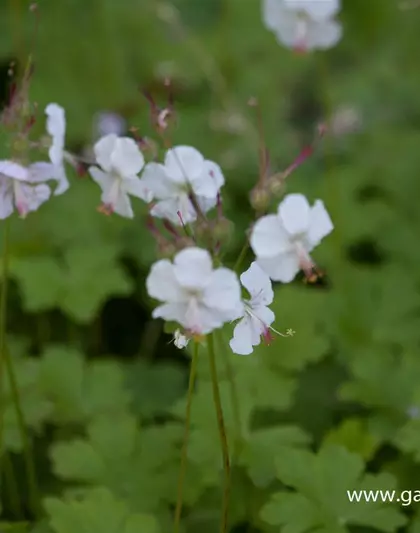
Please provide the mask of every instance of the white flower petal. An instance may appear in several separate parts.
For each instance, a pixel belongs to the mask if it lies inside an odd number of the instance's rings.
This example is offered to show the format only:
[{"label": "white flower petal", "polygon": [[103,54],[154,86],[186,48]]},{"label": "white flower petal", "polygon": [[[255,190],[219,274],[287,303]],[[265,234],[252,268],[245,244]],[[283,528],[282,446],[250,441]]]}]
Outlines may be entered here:
[{"label": "white flower petal", "polygon": [[0,161],[0,173],[7,177],[21,181],[29,181],[29,172],[27,168],[19,164],[9,160]]},{"label": "white flower petal", "polygon": [[265,271],[254,261],[247,271],[246,271],[239,277],[242,284],[247,290],[251,297],[251,306],[260,305],[268,305],[272,303],[274,296],[271,280]]},{"label": "white flower petal", "polygon": [[312,247],[316,246],[320,243],[322,239],[332,231],[334,227],[329,215],[325,208],[324,203],[320,200],[316,200],[310,212],[310,217],[309,222],[310,226],[307,235],[308,239]]},{"label": "white flower petal", "polygon": [[206,213],[217,205],[217,196],[210,198],[201,196],[197,196],[196,198],[199,206],[203,213]]},{"label": "white flower petal", "polygon": [[159,201],[150,211],[151,215],[158,218],[165,218],[172,222],[175,225],[181,226],[182,224],[178,212],[180,213],[184,224],[188,224],[196,220],[197,216],[193,206],[187,195],[183,194],[166,200]]},{"label": "white flower petal", "polygon": [[65,112],[64,108],[59,105],[55,103],[51,103],[46,107],[45,112],[47,116],[47,121],[46,128],[48,133],[54,138],[60,139],[64,140],[65,129],[66,127]]},{"label": "white flower petal", "polygon": [[250,244],[254,252],[257,257],[274,257],[281,253],[291,249],[290,237],[282,225],[280,218],[276,215],[268,215],[259,219],[254,226],[250,238]]},{"label": "white flower petal", "polygon": [[264,23],[268,29],[275,30],[277,27],[278,23],[282,16],[284,9],[283,4],[278,0],[263,0],[262,5],[262,9],[263,19]]},{"label": "white flower petal", "polygon": [[306,232],[309,226],[309,221],[310,207],[308,202],[304,195],[300,194],[288,194],[280,204],[278,208],[278,213],[283,223],[285,228],[290,235],[298,235]]},{"label": "white flower petal", "polygon": [[154,198],[161,200],[169,199],[178,193],[179,189],[173,181],[169,179],[166,173],[164,165],[152,162],[146,165],[141,178],[145,185],[152,193]]},{"label": "white flower petal", "polygon": [[191,182],[195,179],[200,177],[203,171],[204,159],[200,152],[193,147],[185,146],[177,146],[167,152],[165,159],[165,165],[168,176],[175,181],[180,183],[187,182]]},{"label": "white flower petal", "polygon": [[113,212],[123,217],[128,218],[134,218],[134,212],[133,212],[129,196],[119,187],[115,200],[108,202],[106,197],[102,194],[102,199],[105,204],[110,203]]},{"label": "white flower petal", "polygon": [[107,173],[101,170],[94,166],[90,166],[88,170],[92,178],[100,187],[104,195],[108,196],[110,191],[115,183],[115,179]]},{"label": "white flower petal", "polygon": [[112,161],[111,157],[118,139],[118,136],[114,134],[109,134],[99,139],[94,146],[94,151],[97,163],[102,167],[102,169],[108,172],[112,171]]},{"label": "white flower petal", "polygon": [[226,312],[225,317],[229,317],[232,321],[237,316],[242,307],[240,283],[235,272],[223,267],[221,267],[212,272],[209,282],[204,291],[203,297],[203,301],[208,307],[218,309]]},{"label": "white flower petal", "polygon": [[38,162],[31,164],[28,168],[29,174],[27,182],[31,183],[38,183],[54,179],[56,171],[54,164],[46,162]]},{"label": "white flower petal", "polygon": [[309,49],[318,49],[323,50],[331,48],[338,43],[342,36],[342,26],[337,21],[330,20],[309,24],[306,39],[306,47]]},{"label": "white flower petal", "polygon": [[67,191],[70,185],[66,175],[65,170],[63,165],[60,165],[56,167],[55,172],[55,176],[53,176],[57,179],[58,183],[58,184],[54,192],[54,196],[60,195]]},{"label": "white flower petal", "polygon": [[117,171],[119,175],[125,178],[127,177],[131,177],[138,174],[144,165],[144,158],[136,143],[133,139],[126,137],[116,139],[114,149],[111,155],[111,163],[113,168]]},{"label": "white flower petal", "polygon": [[4,177],[0,177],[0,219],[3,220],[10,216],[13,212],[13,195],[12,188],[9,183]]},{"label": "white flower petal", "polygon": [[269,276],[274,281],[279,281],[285,283],[291,282],[299,271],[300,270],[299,261],[297,254],[291,252],[282,254],[275,257],[260,257],[256,259],[259,265]]},{"label": "white flower petal", "polygon": [[320,21],[328,19],[336,15],[340,8],[340,0],[283,0],[285,9],[288,9],[296,11],[303,11],[311,18],[317,21]]},{"label": "white flower petal", "polygon": [[187,310],[188,304],[187,302],[171,302],[162,305],[153,310],[152,315],[153,318],[162,318],[163,320],[172,322],[173,321],[177,322],[185,328],[188,328],[185,324],[185,318]]},{"label": "white flower petal", "polygon": [[275,318],[274,312],[269,308],[263,305],[259,306],[253,308],[252,311],[254,318],[259,324],[260,330],[260,334],[269,326],[274,322]]},{"label": "white flower petal", "polygon": [[204,163],[204,173],[208,174],[215,183],[217,189],[219,190],[225,183],[225,179],[221,169],[219,165],[212,161],[206,160]]},{"label": "white flower petal", "polygon": [[253,329],[252,319],[248,315],[241,320],[237,323],[234,329],[233,336],[229,343],[231,348],[234,353],[241,355],[247,355],[252,354],[255,337],[255,333]]},{"label": "white flower petal", "polygon": [[22,187],[23,188],[27,203],[27,211],[35,211],[44,203],[50,198],[51,192],[49,187],[45,184],[39,184],[34,186],[23,184]]},{"label": "white flower petal", "polygon": [[182,325],[187,329],[199,334],[205,335],[216,329],[220,328],[226,320],[223,315],[216,309],[211,309],[199,302],[195,302],[192,300],[185,315],[185,320]]},{"label": "white flower petal", "polygon": [[186,347],[188,344],[190,339],[181,333],[179,329],[174,332],[174,344],[178,349],[182,349]]},{"label": "white flower petal", "polygon": [[122,182],[121,186],[122,190],[131,195],[139,198],[143,200],[148,203],[153,200],[153,194],[148,187],[146,183],[136,176],[129,178],[125,178]]},{"label": "white flower petal", "polygon": [[160,260],[152,265],[150,272],[146,280],[146,286],[149,296],[160,301],[175,302],[184,301],[183,293],[175,277],[174,271],[174,267],[169,260]]},{"label": "white flower petal", "polygon": [[182,287],[190,289],[202,289],[209,283],[212,272],[212,259],[208,251],[195,247],[191,247],[183,250],[177,254],[174,260],[174,274],[177,281]]}]

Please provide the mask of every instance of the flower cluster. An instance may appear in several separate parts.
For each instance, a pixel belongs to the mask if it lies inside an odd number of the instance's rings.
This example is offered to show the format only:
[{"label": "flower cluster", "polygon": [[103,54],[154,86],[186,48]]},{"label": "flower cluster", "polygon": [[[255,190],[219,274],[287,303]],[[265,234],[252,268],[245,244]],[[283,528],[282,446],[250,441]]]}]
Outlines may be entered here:
[{"label": "flower cluster", "polygon": [[327,49],[336,45],[342,36],[342,28],[335,18],[340,9],[340,0],[263,0],[263,19],[267,28],[274,32],[279,42],[297,51],[303,52],[315,49]]},{"label": "flower cluster", "polygon": [[[272,332],[283,335],[272,327],[276,317],[269,307],[275,299],[271,281],[287,283],[292,281],[301,269],[310,280],[317,269],[309,254],[334,227],[322,201],[316,200],[312,208],[302,194],[290,194],[284,197],[275,214],[264,214],[274,196],[281,193],[286,177],[310,155],[313,147],[306,148],[285,172],[269,177],[265,163],[250,199],[258,218],[249,233],[249,244],[256,257],[249,268],[238,277],[235,271],[221,264],[220,251],[230,223],[224,216],[221,190],[226,181],[218,164],[205,158],[197,149],[189,146],[177,146],[168,148],[161,164],[155,157],[148,163],[144,140],[109,133],[98,139],[93,150],[95,160],[88,167],[89,174],[102,190],[100,212],[109,215],[114,213],[127,218],[135,217],[129,196],[137,197],[147,204],[149,213],[148,225],[159,246],[162,258],[153,265],[146,281],[147,293],[161,304],[153,310],[153,316],[178,325],[173,338],[176,346],[183,349],[192,337],[197,340],[230,322],[236,322],[229,347],[237,354],[250,354],[263,338],[268,344],[272,339]],[[55,195],[63,194],[69,187],[64,164],[65,160],[74,165],[77,158],[65,150],[65,112],[58,104],[49,104],[46,109],[48,139],[35,146],[48,149],[49,160],[24,164],[31,145],[26,131],[19,137],[20,157],[0,162],[0,218],[9,217],[15,206],[21,217],[35,210],[51,196],[48,180],[57,180]],[[159,110],[158,132],[166,131],[168,115]],[[265,205],[252,203],[256,193],[264,193]],[[278,182],[283,186],[273,187]]]}]

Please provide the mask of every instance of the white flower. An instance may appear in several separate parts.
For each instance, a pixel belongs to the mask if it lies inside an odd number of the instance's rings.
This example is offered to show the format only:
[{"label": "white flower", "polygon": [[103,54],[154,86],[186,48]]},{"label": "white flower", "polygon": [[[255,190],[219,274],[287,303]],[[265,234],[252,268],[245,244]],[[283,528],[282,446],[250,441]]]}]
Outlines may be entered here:
[{"label": "white flower", "polygon": [[257,221],[251,233],[250,244],[256,256],[259,266],[269,275],[272,280],[279,281],[286,283],[292,281],[300,269],[310,272],[314,265],[308,253],[320,243],[322,239],[333,230],[333,225],[322,201],[317,200],[311,208],[306,198],[300,194],[288,194],[279,205],[277,213],[263,217]]},{"label": "white flower", "polygon": [[221,267],[213,270],[211,256],[206,250],[194,247],[183,250],[176,255],[173,264],[168,260],[160,260],[153,265],[146,281],[147,292],[151,297],[165,303],[154,310],[152,315],[155,319],[159,317],[169,321],[176,321],[188,331],[193,334],[204,335],[232,320],[238,316],[243,308],[239,280],[234,272],[226,268]]},{"label": "white flower", "polygon": [[106,209],[110,212],[114,212],[124,217],[130,218],[134,216],[128,194],[132,195],[150,202],[150,196],[145,186],[137,175],[144,166],[144,157],[133,139],[125,137],[119,137],[114,134],[109,134],[98,141],[94,147],[95,158],[102,169],[92,166],[88,169],[94,181],[98,183],[102,190],[101,199]]},{"label": "white flower", "polygon": [[237,324],[234,329],[233,337],[230,342],[230,346],[233,352],[242,355],[248,355],[253,351],[253,347],[259,344],[262,336],[268,338],[270,327],[275,318],[274,314],[267,306],[272,303],[274,296],[270,279],[264,271],[260,268],[256,262],[253,262],[248,270],[243,273],[240,277],[242,285],[246,288],[250,295],[250,299],[244,301],[244,311],[239,322]]},{"label": "white flower", "polygon": [[141,180],[149,190],[157,202],[150,211],[151,215],[160,218],[166,218],[176,225],[193,222],[197,217],[196,211],[190,199],[190,193],[193,192],[202,211],[206,212],[216,205],[218,192],[224,183],[224,178],[220,168],[216,163],[205,159],[196,149],[186,146],[178,146],[167,151],[164,164],[150,163],[146,166]]},{"label": "white flower", "polygon": [[179,329],[177,329],[174,333],[174,344],[178,349],[182,349],[186,347],[188,344],[190,339],[181,333]]},{"label": "white flower", "polygon": [[340,9],[340,0],[263,0],[263,19],[268,28],[274,31],[279,41],[292,48],[300,50],[323,49],[331,48],[340,40],[342,33],[341,25],[333,19]]},{"label": "white flower", "polygon": [[52,138],[52,143],[49,149],[49,156],[54,168],[53,173],[53,177],[58,180],[58,185],[54,193],[56,195],[64,193],[69,187],[69,183],[65,173],[64,162],[65,128],[66,129],[65,111],[62,107],[54,103],[50,103],[45,110],[47,117],[47,123],[46,127],[48,132]]},{"label": "white flower", "polygon": [[27,168],[17,163],[8,160],[0,161],[0,219],[4,219],[11,215],[15,206],[21,217],[25,217],[28,212],[37,210],[40,205],[50,198],[50,190],[48,186],[44,184],[36,184],[32,178],[31,167]]}]

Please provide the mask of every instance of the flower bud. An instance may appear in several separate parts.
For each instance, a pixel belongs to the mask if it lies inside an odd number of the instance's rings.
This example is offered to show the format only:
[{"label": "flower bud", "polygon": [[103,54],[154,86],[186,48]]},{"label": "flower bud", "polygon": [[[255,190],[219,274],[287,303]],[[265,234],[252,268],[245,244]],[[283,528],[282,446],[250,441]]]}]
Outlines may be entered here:
[{"label": "flower bud", "polygon": [[284,190],[284,177],[282,173],[278,173],[270,177],[268,181],[268,189],[270,194],[274,196],[279,196],[283,194]]},{"label": "flower bud", "polygon": [[268,208],[270,201],[270,194],[264,186],[264,188],[257,186],[251,192],[250,197],[250,201],[253,208],[257,211],[264,211]]},{"label": "flower bud", "polygon": [[233,229],[233,222],[224,217],[217,220],[213,227],[212,233],[213,237],[216,241],[223,241],[228,240],[231,234]]}]

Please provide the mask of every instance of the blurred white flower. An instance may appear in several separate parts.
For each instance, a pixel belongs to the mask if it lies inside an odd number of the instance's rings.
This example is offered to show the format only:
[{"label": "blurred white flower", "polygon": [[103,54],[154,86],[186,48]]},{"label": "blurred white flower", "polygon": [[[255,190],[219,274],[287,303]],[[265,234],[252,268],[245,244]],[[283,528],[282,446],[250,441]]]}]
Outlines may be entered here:
[{"label": "blurred white flower", "polygon": [[327,49],[335,46],[342,36],[342,26],[333,18],[340,11],[340,0],[263,0],[263,19],[266,26],[275,33],[279,41],[289,47],[301,51],[316,49]]},{"label": "blurred white flower", "polygon": [[191,192],[194,194],[201,210],[205,213],[216,205],[218,192],[224,184],[224,178],[220,168],[216,163],[205,159],[196,149],[186,146],[177,146],[166,153],[164,164],[150,163],[145,167],[141,180],[145,187],[150,191],[157,203],[152,207],[150,214],[155,217],[167,219],[176,225],[193,222],[198,217],[190,196]]},{"label": "blurred white flower", "polygon": [[274,314],[267,306],[273,302],[274,295],[270,278],[267,275],[258,265],[256,262],[253,262],[247,271],[240,276],[240,281],[250,294],[250,299],[244,301],[244,311],[240,316],[240,320],[234,328],[233,337],[230,342],[230,346],[233,352],[242,355],[247,355],[253,352],[253,346],[260,344],[261,336],[268,338],[270,327],[275,318]]},{"label": "blurred white flower", "polygon": [[173,263],[168,260],[160,260],[153,265],[146,281],[147,292],[151,297],[165,303],[154,310],[152,316],[169,321],[176,321],[192,334],[204,335],[239,316],[243,308],[239,281],[235,273],[227,268],[221,267],[213,270],[211,256],[206,250],[194,247],[183,249],[176,255]]},{"label": "blurred white flower", "polygon": [[36,184],[36,181],[32,179],[31,167],[27,168],[17,163],[8,160],[4,160],[0,162],[0,219],[5,219],[11,215],[15,207],[21,217],[25,217],[28,212],[37,210],[40,205],[49,199],[51,193],[49,187],[45,184]]},{"label": "blurred white flower", "polygon": [[96,139],[111,134],[122,136],[126,131],[126,122],[124,118],[120,115],[114,112],[108,111],[104,111],[97,114],[94,119],[94,138]]},{"label": "blurred white flower", "polygon": [[41,182],[52,179],[56,180],[58,183],[53,195],[60,195],[67,191],[69,187],[69,183],[66,174],[64,166],[64,161],[66,154],[64,149],[65,141],[65,131],[66,127],[65,112],[63,108],[57,104],[51,103],[46,107],[45,112],[47,116],[46,128],[48,133],[51,137],[51,143],[49,149],[49,157],[51,162],[37,162],[30,165],[31,177],[31,182]]},{"label": "blurred white flower", "polygon": [[178,328],[174,333],[174,344],[178,349],[182,349],[186,347],[188,344],[190,339],[188,338],[183,334],[181,332]]},{"label": "blurred white flower", "polygon": [[96,160],[101,169],[94,166],[89,167],[89,172],[94,180],[103,189],[101,198],[105,211],[109,213],[114,212],[124,217],[130,218],[134,216],[128,195],[133,195],[145,201],[150,201],[151,197],[145,185],[137,175],[144,166],[144,157],[133,139],[125,137],[119,137],[113,133],[101,138],[95,145],[94,150]]},{"label": "blurred white flower", "polygon": [[314,265],[309,254],[321,241],[328,234],[333,230],[333,224],[321,200],[316,200],[311,208],[307,200],[302,194],[288,194],[279,205],[277,214],[268,215],[259,219],[253,228],[250,239],[251,246],[256,256],[259,266],[269,275],[272,280],[286,283],[292,281],[301,268],[307,274],[311,272]]}]

